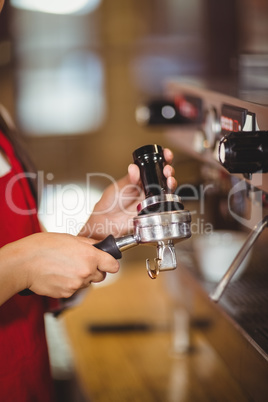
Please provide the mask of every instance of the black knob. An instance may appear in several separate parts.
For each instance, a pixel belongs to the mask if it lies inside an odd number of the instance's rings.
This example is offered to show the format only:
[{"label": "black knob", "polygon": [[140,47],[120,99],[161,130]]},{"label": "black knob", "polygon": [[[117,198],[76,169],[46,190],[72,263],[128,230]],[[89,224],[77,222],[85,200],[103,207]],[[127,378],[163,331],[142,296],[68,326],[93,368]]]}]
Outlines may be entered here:
[{"label": "black knob", "polygon": [[265,173],[268,172],[268,131],[260,131],[248,132],[242,131],[244,132],[232,132],[223,137],[220,142],[219,149],[219,159],[222,165],[231,173],[236,173],[249,174],[259,172]]},{"label": "black knob", "polygon": [[163,99],[153,100],[144,105],[139,106],[136,110],[136,119],[138,123],[145,125],[176,125],[181,124],[188,123],[188,121],[179,111],[175,103],[175,102]]},{"label": "black knob", "polygon": [[162,147],[154,144],[155,145],[147,145],[139,148],[133,152],[133,157],[134,163],[138,165],[140,172],[141,179],[146,198],[157,195],[160,195],[168,192],[166,179],[163,173],[163,170],[165,162]]}]

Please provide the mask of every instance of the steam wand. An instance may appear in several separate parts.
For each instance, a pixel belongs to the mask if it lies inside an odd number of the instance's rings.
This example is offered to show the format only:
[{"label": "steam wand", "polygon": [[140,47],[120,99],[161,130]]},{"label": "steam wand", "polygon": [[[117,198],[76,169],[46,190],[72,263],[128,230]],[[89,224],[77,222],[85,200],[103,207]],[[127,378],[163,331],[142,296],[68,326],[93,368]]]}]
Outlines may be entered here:
[{"label": "steam wand", "polygon": [[218,284],[216,288],[212,293],[210,297],[213,301],[218,302],[223,294],[233,276],[239,268],[241,264],[256,241],[259,236],[268,225],[268,216],[265,216],[253,229],[248,236],[244,244],[236,256],[228,269]]}]

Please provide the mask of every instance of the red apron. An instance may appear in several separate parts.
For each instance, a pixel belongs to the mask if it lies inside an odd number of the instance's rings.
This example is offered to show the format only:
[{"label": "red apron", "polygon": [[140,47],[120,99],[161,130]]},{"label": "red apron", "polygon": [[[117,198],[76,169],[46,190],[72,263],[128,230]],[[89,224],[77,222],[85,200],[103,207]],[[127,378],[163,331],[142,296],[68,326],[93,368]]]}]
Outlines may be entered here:
[{"label": "red apron", "polygon": [[[45,298],[35,295],[25,296],[15,295],[0,307],[0,400],[4,402],[53,402],[53,391],[44,326]],[[7,156],[11,165],[11,171],[4,176],[0,178],[0,214],[1,220],[0,247],[36,232],[41,232],[36,212],[36,204],[31,192],[27,179],[23,175],[23,170],[13,151],[12,147],[8,140],[0,132],[0,146]],[[25,214],[26,210],[31,210],[32,214]],[[7,194],[5,188],[10,188]]]}]

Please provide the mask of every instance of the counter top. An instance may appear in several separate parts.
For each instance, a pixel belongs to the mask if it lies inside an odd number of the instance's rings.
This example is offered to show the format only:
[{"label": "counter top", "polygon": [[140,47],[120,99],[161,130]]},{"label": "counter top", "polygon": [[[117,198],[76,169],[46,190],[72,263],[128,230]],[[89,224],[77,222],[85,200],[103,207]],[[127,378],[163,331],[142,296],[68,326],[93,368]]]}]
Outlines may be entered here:
[{"label": "counter top", "polygon": [[[168,290],[167,279],[171,272],[164,272],[155,281],[148,278],[144,265],[144,261],[124,264],[116,281],[106,286],[94,286],[88,294],[81,306],[65,313],[64,320],[73,350],[78,377],[86,394],[91,402],[112,402],[131,401],[136,402],[176,401],[191,402],[195,401],[242,402],[249,400],[243,390],[232,377],[226,365],[209,344],[203,332],[207,330],[197,326],[190,329],[191,343],[187,352],[179,353],[174,350],[174,313],[183,315],[186,311],[174,298]],[[113,325],[110,331],[102,325]]]}]

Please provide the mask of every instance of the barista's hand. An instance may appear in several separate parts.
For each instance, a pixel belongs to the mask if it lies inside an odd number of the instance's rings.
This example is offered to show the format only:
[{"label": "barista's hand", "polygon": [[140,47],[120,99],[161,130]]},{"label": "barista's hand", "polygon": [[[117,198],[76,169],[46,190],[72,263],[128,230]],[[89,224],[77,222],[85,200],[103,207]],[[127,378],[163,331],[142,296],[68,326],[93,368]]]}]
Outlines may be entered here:
[{"label": "barista's hand", "polygon": [[[107,187],[100,200],[96,205],[89,219],[80,233],[81,236],[91,237],[97,239],[102,239],[112,233],[116,238],[124,235],[132,230],[133,222],[133,218],[137,213],[137,205],[144,197],[141,188],[139,167],[134,164],[130,164],[128,168],[128,175]],[[164,174],[167,178],[167,184],[171,191],[175,191],[177,184],[176,180],[174,177],[174,170],[171,165],[173,158],[172,152],[168,149],[164,149],[164,156],[167,163],[164,168]]]},{"label": "barista's hand", "polygon": [[91,240],[66,234],[50,233],[38,233],[9,244],[0,249],[0,277],[1,281],[0,304],[16,293],[26,288],[30,289],[35,293],[56,298],[66,298],[71,296],[79,289],[87,287],[92,282],[100,282],[105,278],[106,272],[115,273],[119,270],[119,263],[113,257],[106,253],[93,247]]}]

